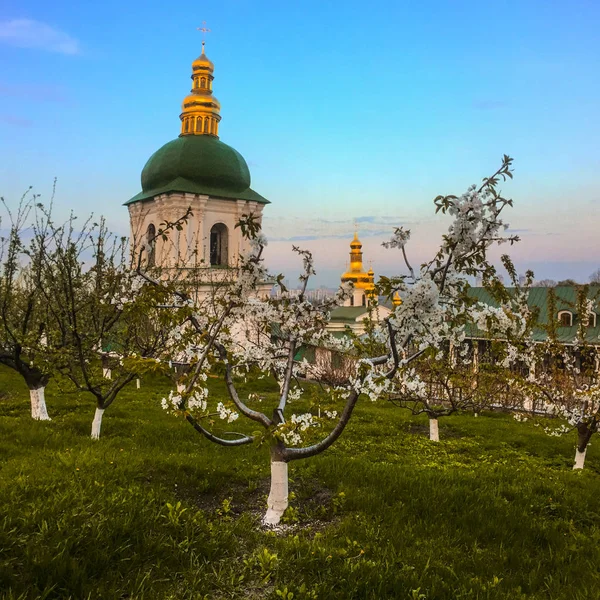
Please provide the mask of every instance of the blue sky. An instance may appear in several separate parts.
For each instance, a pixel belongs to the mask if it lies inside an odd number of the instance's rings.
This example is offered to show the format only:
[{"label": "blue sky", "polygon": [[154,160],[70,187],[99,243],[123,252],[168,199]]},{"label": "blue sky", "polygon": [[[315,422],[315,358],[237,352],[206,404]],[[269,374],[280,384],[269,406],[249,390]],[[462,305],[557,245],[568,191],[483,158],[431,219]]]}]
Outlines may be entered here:
[{"label": "blue sky", "polygon": [[399,223],[412,227],[414,260],[424,260],[432,251],[445,223],[433,217],[432,198],[439,193],[459,193],[495,169],[503,152],[515,157],[515,180],[505,190],[517,203],[509,220],[524,240],[513,253],[521,270],[532,266],[540,277],[584,279],[600,265],[600,144],[600,3],[594,0],[568,2],[523,0],[503,2],[444,1],[402,2],[256,2],[233,0],[187,5],[159,2],[39,2],[7,0],[0,9],[0,194],[14,202],[29,184],[47,197],[54,177],[58,177],[57,210],[104,213],[114,229],[127,232],[129,218],[121,203],[139,191],[139,175],[146,160],[156,149],[179,134],[179,104],[190,88],[190,63],[200,52],[201,37],[195,28],[208,21],[207,53],[215,63],[215,95],[222,103],[221,139],[241,152],[249,163],[255,189],[272,201],[265,214],[265,229],[272,241],[267,255],[274,270],[294,269],[290,249],[292,238],[315,251],[320,283],[333,283],[344,266],[354,219],[359,219],[365,254],[379,273],[395,272],[397,256],[379,247],[387,231]]}]

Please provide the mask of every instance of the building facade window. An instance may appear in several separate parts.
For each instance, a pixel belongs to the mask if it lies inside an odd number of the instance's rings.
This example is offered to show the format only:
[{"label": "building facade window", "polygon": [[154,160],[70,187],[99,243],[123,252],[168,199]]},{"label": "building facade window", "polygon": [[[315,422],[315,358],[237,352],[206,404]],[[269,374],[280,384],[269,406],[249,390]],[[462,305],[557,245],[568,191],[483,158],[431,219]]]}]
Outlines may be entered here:
[{"label": "building facade window", "polygon": [[228,228],[222,223],[217,223],[211,228],[210,235],[210,262],[211,266],[228,266]]}]

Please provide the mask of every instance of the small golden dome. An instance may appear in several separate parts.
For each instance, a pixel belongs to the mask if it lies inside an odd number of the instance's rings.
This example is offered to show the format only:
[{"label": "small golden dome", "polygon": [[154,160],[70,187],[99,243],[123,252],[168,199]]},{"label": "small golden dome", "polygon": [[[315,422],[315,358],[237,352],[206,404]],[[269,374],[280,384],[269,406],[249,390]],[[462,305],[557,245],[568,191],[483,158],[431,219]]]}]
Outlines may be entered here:
[{"label": "small golden dome", "polygon": [[207,57],[205,53],[204,42],[202,44],[202,53],[197,59],[193,61],[192,66],[193,69],[197,68],[201,68],[205,69],[208,68],[208,70],[213,71],[214,69],[214,63]]},{"label": "small golden dome", "polygon": [[362,248],[362,244],[361,244],[359,239],[358,238],[358,234],[355,230],[354,234],[354,238],[350,243],[350,248],[359,250]]},{"label": "small golden dome", "polygon": [[393,296],[392,301],[394,307],[400,306],[402,303],[402,301],[400,297],[398,292],[395,292]]}]

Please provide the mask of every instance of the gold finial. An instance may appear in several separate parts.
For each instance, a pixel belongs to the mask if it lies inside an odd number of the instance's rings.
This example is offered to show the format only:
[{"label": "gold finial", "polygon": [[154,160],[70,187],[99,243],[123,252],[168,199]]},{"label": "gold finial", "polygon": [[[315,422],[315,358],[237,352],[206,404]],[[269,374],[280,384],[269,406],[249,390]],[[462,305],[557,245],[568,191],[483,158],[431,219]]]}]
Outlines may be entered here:
[{"label": "gold finial", "polygon": [[206,38],[206,33],[211,32],[211,30],[210,29],[206,27],[206,21],[202,21],[202,27],[198,27],[197,30],[201,32],[202,32],[202,53],[204,53],[204,49]]}]

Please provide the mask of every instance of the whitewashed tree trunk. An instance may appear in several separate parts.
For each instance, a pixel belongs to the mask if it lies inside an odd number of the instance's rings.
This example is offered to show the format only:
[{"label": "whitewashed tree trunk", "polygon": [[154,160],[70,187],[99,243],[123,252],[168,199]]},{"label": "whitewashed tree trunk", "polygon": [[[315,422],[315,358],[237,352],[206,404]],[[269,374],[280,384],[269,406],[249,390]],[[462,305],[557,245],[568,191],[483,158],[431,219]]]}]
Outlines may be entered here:
[{"label": "whitewashed tree trunk", "polygon": [[30,389],[31,410],[32,418],[35,420],[51,420],[48,414],[45,399],[45,386],[34,389]]},{"label": "whitewashed tree trunk", "polygon": [[585,458],[587,450],[587,447],[586,447],[583,452],[580,452],[578,448],[576,449],[575,462],[572,470],[583,469],[584,467]]},{"label": "whitewashed tree trunk", "polygon": [[277,525],[288,506],[288,463],[271,459],[271,483],[270,492],[267,502],[267,511],[263,519],[264,525]]},{"label": "whitewashed tree trunk", "polygon": [[101,427],[103,414],[105,409],[100,408],[96,408],[94,419],[92,423],[91,438],[97,440],[100,436]]},{"label": "whitewashed tree trunk", "polygon": [[141,385],[140,379],[138,377],[136,380],[136,385],[137,389],[140,389]]},{"label": "whitewashed tree trunk", "polygon": [[438,419],[436,418],[430,418],[429,421],[429,436],[431,441],[439,442],[439,434]]},{"label": "whitewashed tree trunk", "polygon": [[110,368],[103,367],[103,377],[106,379],[112,379],[112,373]]}]

